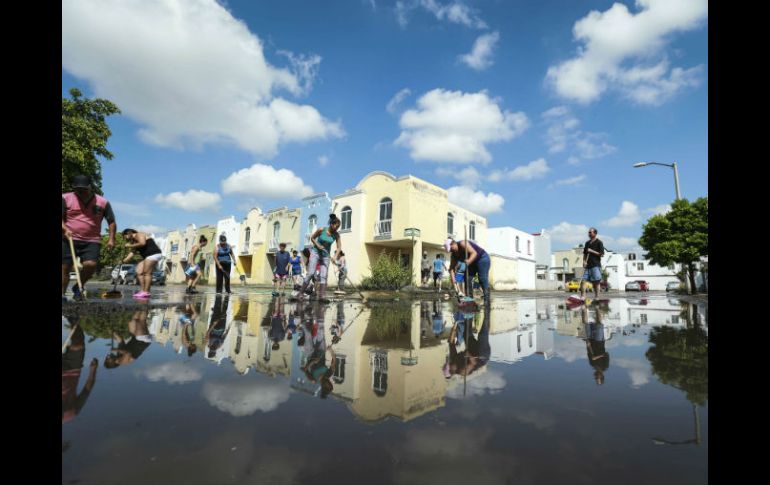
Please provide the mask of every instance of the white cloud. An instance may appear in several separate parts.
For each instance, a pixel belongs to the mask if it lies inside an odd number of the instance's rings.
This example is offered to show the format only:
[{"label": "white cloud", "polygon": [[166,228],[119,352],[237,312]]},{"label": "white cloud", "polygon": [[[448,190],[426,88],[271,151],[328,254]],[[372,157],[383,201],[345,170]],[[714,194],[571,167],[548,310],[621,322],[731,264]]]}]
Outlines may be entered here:
[{"label": "white cloud", "polygon": [[275,96],[275,91],[283,90],[295,96],[305,95],[312,85],[320,60],[319,56],[286,54],[290,62],[290,68],[273,67],[265,59],[262,42],[242,21],[234,18],[228,10],[214,0],[139,0],[131,2],[100,0],[68,0],[62,3],[62,65],[66,71],[91,83],[95,96],[109,98],[120,107],[123,113],[143,126],[138,135],[147,143],[176,148],[198,148],[211,143],[231,145],[255,154],[272,157],[283,143],[340,137],[345,135],[340,123],[327,120],[313,106],[296,104]]},{"label": "white cloud", "polygon": [[630,378],[632,382],[631,385],[634,388],[638,388],[646,384],[650,381],[651,375],[650,367],[646,362],[634,359],[622,358],[617,358],[613,360],[613,364],[618,366],[627,370]]},{"label": "white cloud", "polygon": [[[549,68],[546,78],[558,95],[582,103],[589,103],[596,100],[609,88],[614,88],[639,103],[658,105],[685,87],[697,85],[702,65],[689,69],[675,68],[670,70],[664,49],[674,33],[692,30],[701,26],[708,17],[708,0],[637,0],[638,13],[631,13],[625,5],[617,2],[604,12],[592,11],[574,24],[573,33],[575,40],[581,44],[575,57]],[[656,57],[661,60],[651,66],[650,61]]]},{"label": "white cloud", "polygon": [[608,136],[604,133],[586,132],[578,129],[580,122],[577,118],[573,116],[569,108],[565,106],[558,106],[545,111],[541,115],[547,126],[545,140],[549,153],[560,153],[568,150],[572,153],[566,161],[572,165],[578,165],[581,159],[594,159],[603,157],[615,152],[617,148],[606,142]]},{"label": "white cloud", "polygon": [[589,227],[581,224],[574,224],[564,221],[548,229],[554,242],[563,244],[567,244],[571,247],[584,242],[588,239],[587,234]]},{"label": "white cloud", "polygon": [[407,26],[409,12],[417,8],[421,8],[431,13],[439,20],[462,25],[470,28],[483,29],[487,28],[486,23],[477,16],[475,12],[462,2],[458,0],[445,4],[440,3],[436,0],[400,0],[396,2],[395,11],[398,22],[402,28]]},{"label": "white cloud", "polygon": [[137,375],[142,376],[153,382],[164,381],[169,384],[183,384],[200,380],[203,377],[201,371],[193,366],[182,362],[174,361],[148,367],[137,371]]},{"label": "white cloud", "polygon": [[485,195],[483,191],[474,191],[472,188],[463,186],[456,186],[448,189],[448,198],[450,202],[461,206],[480,215],[486,215],[502,211],[505,200],[501,195],[491,192]]},{"label": "white cloud", "polygon": [[404,88],[394,95],[389,101],[386,106],[386,111],[392,114],[395,113],[398,106],[405,98],[411,94],[411,90],[408,88]]},{"label": "white cloud", "polygon": [[161,226],[150,224],[141,224],[134,227],[137,231],[148,233],[153,233],[158,234],[167,232],[169,230],[166,228]]},{"label": "white cloud", "polygon": [[109,202],[115,211],[120,213],[124,213],[131,216],[138,217],[148,217],[152,215],[152,214],[148,206],[142,205],[119,202],[115,201]]},{"label": "white cloud", "polygon": [[668,213],[671,209],[670,204],[664,204],[651,208],[647,209],[643,212],[648,216],[651,217],[655,215],[664,215]]},{"label": "white cloud", "polygon": [[223,193],[227,195],[238,194],[271,199],[294,198],[302,198],[313,194],[313,189],[304,183],[301,178],[288,169],[276,169],[269,165],[257,163],[248,168],[242,169],[229,175],[221,184]]},{"label": "white cloud", "polygon": [[507,181],[527,181],[543,177],[551,170],[545,159],[541,158],[528,163],[530,164],[517,167],[512,170],[498,170],[492,171],[487,179],[492,182]]},{"label": "white cloud", "polygon": [[471,52],[460,56],[460,61],[475,70],[480,71],[488,68],[493,64],[492,57],[493,51],[499,39],[499,32],[493,32],[493,33],[481,35],[475,41]]},{"label": "white cloud", "polygon": [[523,112],[501,111],[498,99],[490,98],[486,91],[471,93],[433,89],[418,99],[417,108],[405,111],[400,118],[401,133],[394,145],[409,147],[411,159],[444,162],[454,162],[467,163],[475,162],[488,163],[492,158],[486,148],[486,144],[496,142],[510,140],[522,134],[529,127],[529,120]]},{"label": "white cloud", "polygon": [[318,157],[318,161],[320,166],[323,167],[327,166],[329,162],[330,161],[328,156],[323,155]]},{"label": "white cloud", "polygon": [[624,227],[631,226],[638,222],[640,218],[640,214],[638,206],[630,201],[623,201],[617,216],[615,216],[602,223],[610,227]]},{"label": "white cloud", "polygon": [[482,175],[472,166],[470,166],[458,171],[452,168],[440,167],[436,169],[436,173],[441,176],[451,177],[455,179],[464,186],[469,187],[476,187],[482,181]]},{"label": "white cloud", "polygon": [[167,207],[176,208],[191,212],[212,211],[218,209],[221,198],[220,194],[192,189],[185,192],[173,192],[166,195],[158,194],[155,198],[155,202],[159,203]]},{"label": "white cloud", "polygon": [[247,416],[253,414],[257,411],[270,412],[289,399],[290,395],[290,387],[281,382],[270,382],[247,380],[242,380],[226,382],[218,381],[207,381],[203,388],[203,395],[212,406],[235,417]]},{"label": "white cloud", "polygon": [[448,389],[446,396],[448,398],[460,399],[467,396],[482,396],[486,394],[497,394],[505,388],[506,382],[502,372],[489,369],[485,373],[474,378],[468,380],[467,384],[467,388],[464,395],[462,385],[455,386]]},{"label": "white cloud", "polygon": [[587,176],[583,174],[565,179],[558,180],[552,185],[556,186],[569,185],[577,185],[586,180]]}]

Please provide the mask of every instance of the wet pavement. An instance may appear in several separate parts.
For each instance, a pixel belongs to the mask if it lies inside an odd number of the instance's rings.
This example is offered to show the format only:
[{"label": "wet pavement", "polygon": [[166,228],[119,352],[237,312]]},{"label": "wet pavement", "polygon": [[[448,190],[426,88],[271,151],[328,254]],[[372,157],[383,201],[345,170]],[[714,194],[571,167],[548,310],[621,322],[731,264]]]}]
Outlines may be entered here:
[{"label": "wet pavement", "polygon": [[363,483],[370,484],[639,483],[707,483],[708,443],[708,303],[690,304],[666,294],[619,295],[584,306],[567,306],[565,293],[551,297],[496,294],[488,310],[463,314],[452,299],[395,300],[383,295],[349,296],[329,304],[289,302],[287,298],[272,298],[269,290],[235,288],[234,295],[185,295],[182,287],[160,287],[148,303],[133,302],[127,288],[123,299],[63,305],[62,405],[62,484],[204,484]]}]

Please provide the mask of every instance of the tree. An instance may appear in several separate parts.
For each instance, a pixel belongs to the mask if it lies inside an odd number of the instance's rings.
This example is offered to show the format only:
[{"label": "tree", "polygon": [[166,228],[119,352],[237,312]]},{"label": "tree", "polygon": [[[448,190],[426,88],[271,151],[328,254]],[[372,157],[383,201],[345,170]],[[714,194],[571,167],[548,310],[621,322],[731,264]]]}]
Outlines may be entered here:
[{"label": "tree", "polygon": [[105,148],[111,132],[105,120],[106,116],[120,113],[119,108],[110,101],[98,98],[94,99],[82,98],[82,93],[73,87],[70,91],[71,99],[62,98],[62,192],[71,191],[70,181],[74,175],[83,174],[90,176],[92,180],[95,192],[101,195],[101,163],[97,156],[112,160],[113,154]]},{"label": "tree", "polygon": [[672,203],[671,211],[664,215],[655,215],[645,223],[639,244],[648,253],[644,256],[654,264],[662,266],[668,266],[675,263],[681,263],[686,271],[686,276],[689,277],[691,294],[697,291],[695,283],[695,262],[699,261],[700,257],[708,255],[708,197],[702,197],[691,203],[686,199],[681,199]]}]

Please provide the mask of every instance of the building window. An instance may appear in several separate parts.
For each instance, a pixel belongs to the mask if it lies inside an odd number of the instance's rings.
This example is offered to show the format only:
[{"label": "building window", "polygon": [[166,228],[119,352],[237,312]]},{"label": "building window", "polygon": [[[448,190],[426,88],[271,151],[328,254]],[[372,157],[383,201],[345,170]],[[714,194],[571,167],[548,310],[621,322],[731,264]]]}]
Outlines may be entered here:
[{"label": "building window", "polygon": [[516,252],[521,252],[520,249],[520,240],[519,236],[516,236],[515,241],[515,246]]},{"label": "building window", "polygon": [[317,228],[317,216],[314,214],[308,218],[308,233],[312,234],[313,233],[314,233]]},{"label": "building window", "polygon": [[644,324],[648,323],[647,314],[640,314],[640,323]]},{"label": "building window", "polygon": [[344,382],[345,377],[345,373],[346,355],[336,355],[336,364],[335,369],[333,375],[333,379],[335,383],[339,384]]},{"label": "building window", "polygon": [[563,268],[564,272],[567,272],[569,269],[569,265],[568,258],[564,258],[563,261]]},{"label": "building window", "polygon": [[342,209],[341,216],[341,230],[350,230],[352,223],[352,210],[348,205]]},{"label": "building window", "polygon": [[644,270],[644,263],[637,263],[637,269],[641,271]]},{"label": "building window", "polygon": [[455,235],[454,234],[454,228],[453,224],[454,218],[453,214],[451,212],[447,214],[447,234],[451,236]]},{"label": "building window", "polygon": [[532,254],[531,249],[531,242],[529,239],[527,242],[527,251],[528,255],[530,255]]},{"label": "building window", "polygon": [[273,238],[277,241],[279,241],[280,237],[280,223],[276,221],[273,225]]},{"label": "building window", "polygon": [[533,332],[529,332],[528,337],[528,341],[530,349],[533,345]]},{"label": "building window", "polygon": [[679,324],[679,316],[677,315],[672,315],[671,319],[671,323],[674,324]]},{"label": "building window", "polygon": [[475,221],[471,221],[469,224],[469,237],[470,239],[475,241],[476,237],[476,226]]},{"label": "building window", "polygon": [[517,336],[517,352],[520,353],[521,353],[521,341],[522,335],[520,334],[518,335]]},{"label": "building window", "polygon": [[388,370],[387,361],[387,352],[385,351],[378,350],[370,353],[370,363],[372,367],[372,388],[376,395],[380,397],[384,396],[386,394],[388,382],[387,381]]},{"label": "building window", "polygon": [[379,208],[379,221],[384,221],[392,219],[392,200],[386,197],[380,201]]},{"label": "building window", "polygon": [[248,249],[248,246],[250,241],[250,237],[251,231],[249,227],[248,226],[245,230],[245,246],[247,246],[243,249]]}]

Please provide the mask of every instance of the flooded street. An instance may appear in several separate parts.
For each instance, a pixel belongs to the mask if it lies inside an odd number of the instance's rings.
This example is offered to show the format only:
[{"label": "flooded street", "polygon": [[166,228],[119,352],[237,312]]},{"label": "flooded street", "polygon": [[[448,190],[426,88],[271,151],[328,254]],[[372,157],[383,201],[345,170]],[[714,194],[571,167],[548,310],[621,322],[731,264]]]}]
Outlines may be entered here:
[{"label": "flooded street", "polygon": [[63,306],[62,341],[70,340],[62,356],[62,484],[258,484],[320,483],[353,484],[658,483],[707,483],[708,446],[708,306],[680,302],[675,296],[616,297],[571,309],[561,298],[531,298],[494,295],[489,310],[463,314],[452,300],[365,301],[352,298],[324,305],[314,302],[299,303],[261,293],[185,295],[170,288],[146,305],[109,301]]}]

